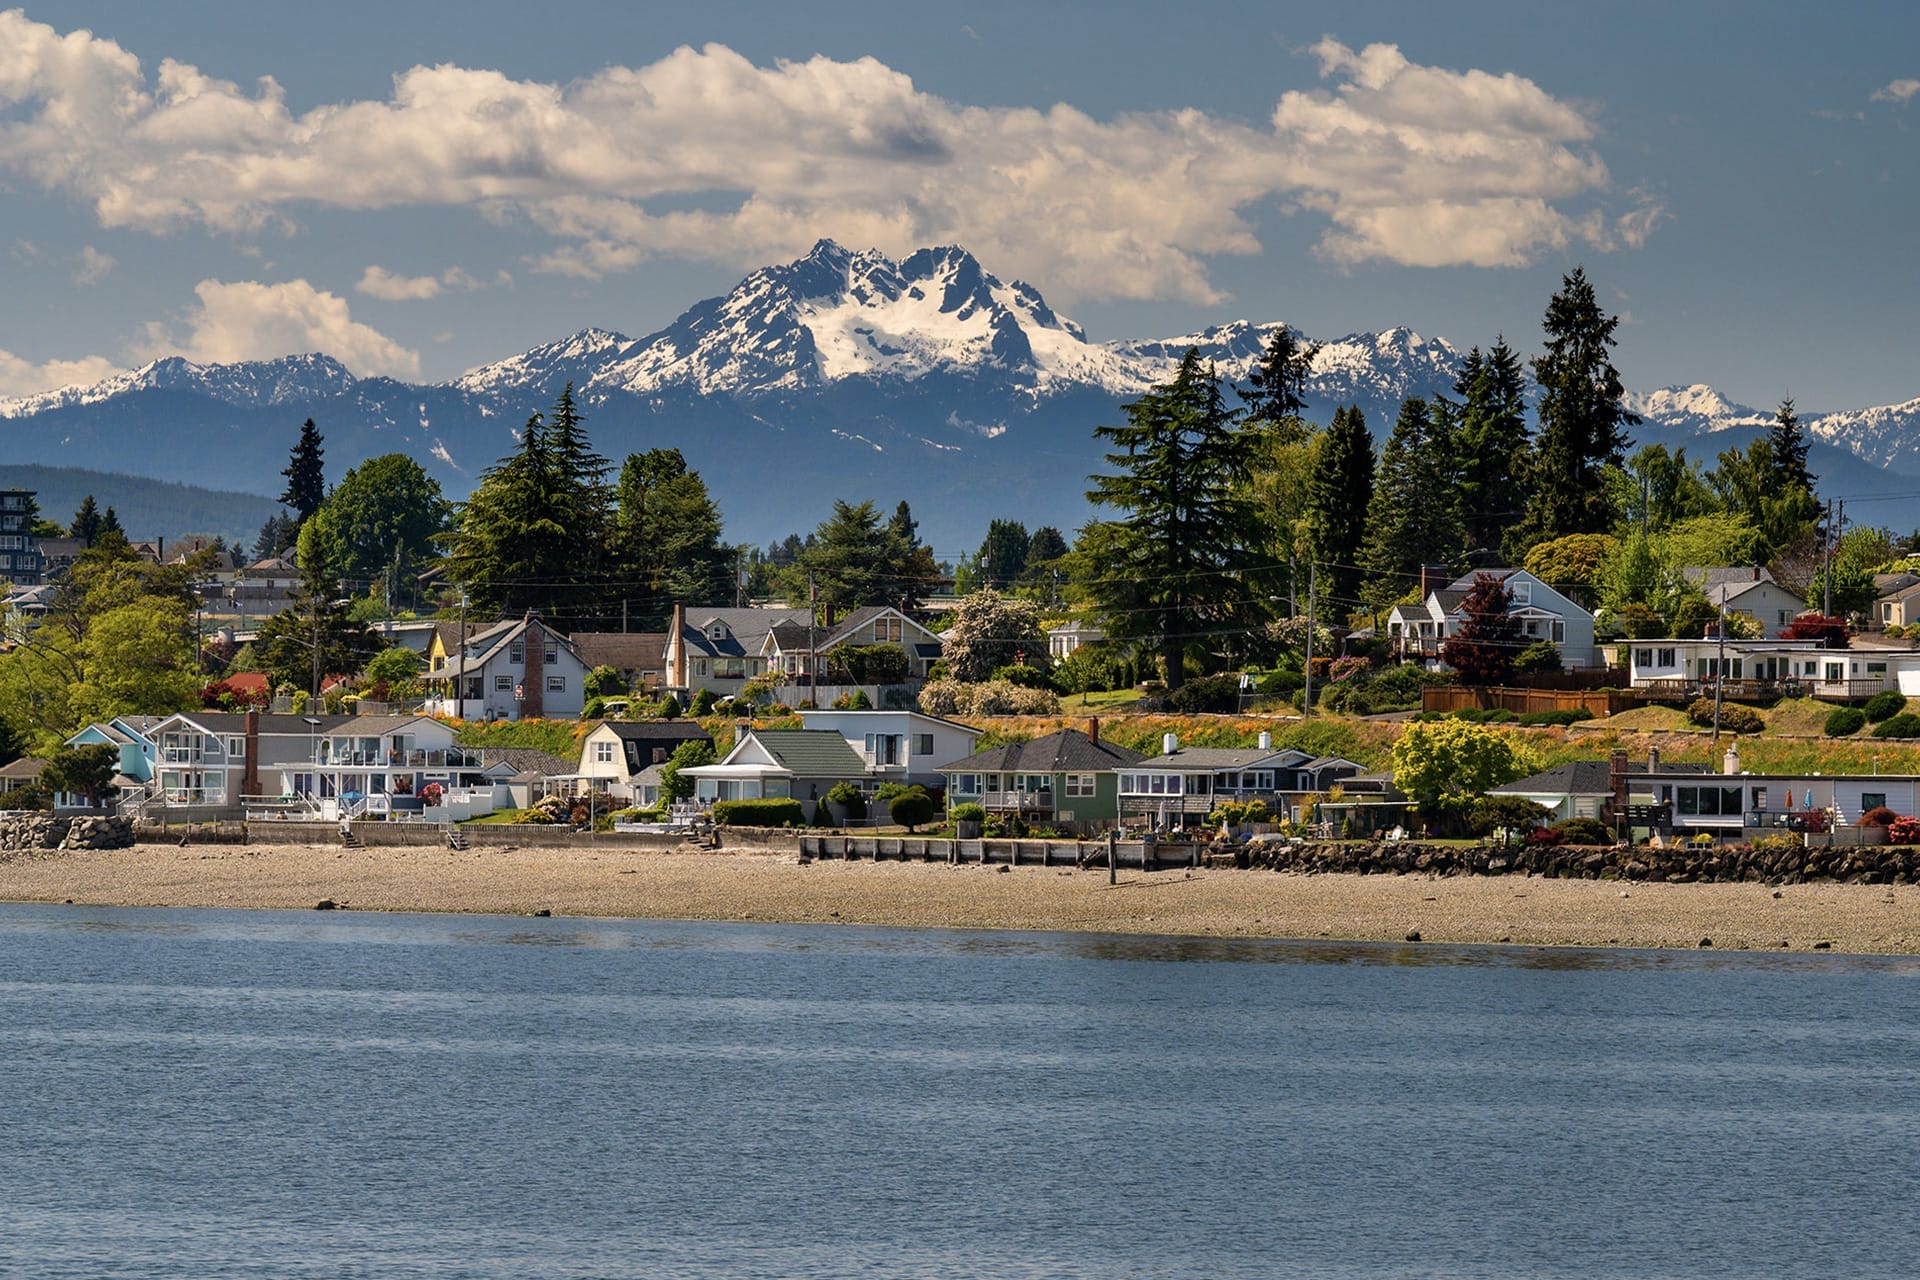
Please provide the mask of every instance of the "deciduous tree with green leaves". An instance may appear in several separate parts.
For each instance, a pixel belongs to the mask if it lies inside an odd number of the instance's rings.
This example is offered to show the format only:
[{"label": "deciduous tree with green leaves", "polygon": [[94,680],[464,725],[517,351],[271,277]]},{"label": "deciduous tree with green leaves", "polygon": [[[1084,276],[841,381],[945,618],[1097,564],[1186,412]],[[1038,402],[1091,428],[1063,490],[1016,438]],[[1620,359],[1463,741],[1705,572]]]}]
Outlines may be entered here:
[{"label": "deciduous tree with green leaves", "polygon": [[1533,752],[1507,734],[1489,727],[1456,720],[1409,724],[1392,747],[1394,785],[1429,813],[1464,806],[1494,787],[1527,775],[1538,766]]}]

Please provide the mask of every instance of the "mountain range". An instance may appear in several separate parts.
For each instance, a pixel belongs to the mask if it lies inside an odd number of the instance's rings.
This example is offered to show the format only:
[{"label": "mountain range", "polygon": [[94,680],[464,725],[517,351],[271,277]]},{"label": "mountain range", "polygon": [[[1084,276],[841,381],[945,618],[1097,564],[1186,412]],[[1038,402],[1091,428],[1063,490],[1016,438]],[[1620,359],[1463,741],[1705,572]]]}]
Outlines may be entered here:
[{"label": "mountain range", "polygon": [[[321,426],[332,479],[358,460],[390,451],[412,454],[455,496],[464,496],[485,468],[514,449],[517,429],[572,382],[597,449],[612,458],[653,446],[678,446],[720,499],[730,538],[761,543],[814,527],[836,498],[910,501],[924,537],[943,555],[970,550],[995,516],[1073,529],[1086,520],[1085,476],[1104,465],[1092,427],[1117,421],[1124,402],[1169,377],[1188,348],[1241,382],[1277,324],[1238,321],[1163,339],[1095,342],[1025,282],[1001,280],[961,247],[924,248],[898,261],[822,240],[802,259],[753,271],[726,295],[696,303],[663,330],[637,339],[594,327],[434,385],[359,377],[321,352],[224,365],[165,358],[94,384],[0,402],[0,467],[31,463],[133,470],[153,478],[273,494],[302,419]],[[1450,394],[1462,353],[1447,341],[1393,328],[1322,341],[1308,385],[1309,415],[1323,421],[1336,405],[1357,404],[1382,442],[1405,397]],[[1913,491],[1920,473],[1920,398],[1898,406],[1804,414],[1824,488],[1852,498]],[[1632,394],[1636,442],[1666,442],[1706,458],[1764,428],[1773,415],[1728,402],[1704,385]]]}]

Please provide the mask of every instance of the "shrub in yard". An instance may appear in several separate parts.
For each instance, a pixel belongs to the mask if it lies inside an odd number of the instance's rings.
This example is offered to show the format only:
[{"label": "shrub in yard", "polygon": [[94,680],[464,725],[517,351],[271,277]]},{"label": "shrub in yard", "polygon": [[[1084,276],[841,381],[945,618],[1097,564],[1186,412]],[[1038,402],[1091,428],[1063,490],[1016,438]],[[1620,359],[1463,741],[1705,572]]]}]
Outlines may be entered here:
[{"label": "shrub in yard", "polygon": [[[1722,701],[1719,712],[1719,722],[1722,730],[1736,734],[1748,735],[1760,733],[1765,729],[1765,719],[1756,711],[1747,707]],[[1687,706],[1687,716],[1691,722],[1702,727],[1712,728],[1715,720],[1715,706],[1713,698],[1703,697],[1694,700]]]},{"label": "shrub in yard", "polygon": [[986,812],[983,806],[977,803],[965,803],[954,806],[949,815],[954,822],[985,822]]},{"label": "shrub in yard", "polygon": [[1866,702],[1862,709],[1868,722],[1878,724],[1906,711],[1906,699],[1904,695],[1894,690],[1886,690],[1874,696]]},{"label": "shrub in yard", "polygon": [[1906,712],[1902,712],[1877,725],[1872,732],[1873,738],[1904,739],[1920,738],[1920,715]]},{"label": "shrub in yard", "polygon": [[1861,708],[1839,707],[1830,712],[1825,721],[1823,731],[1826,736],[1847,736],[1859,732],[1867,723],[1867,715]]},{"label": "shrub in yard", "polygon": [[1899,816],[1889,807],[1882,805],[1864,812],[1854,825],[1861,828],[1872,827],[1889,827]]},{"label": "shrub in yard", "polygon": [[711,689],[703,688],[695,695],[690,708],[690,712],[693,716],[700,717],[712,714],[717,697]]},{"label": "shrub in yard", "polygon": [[1584,707],[1572,709],[1543,711],[1521,714],[1517,722],[1524,726],[1565,726],[1594,718],[1593,713]]},{"label": "shrub in yard", "polygon": [[1169,695],[1169,703],[1174,711],[1183,713],[1230,712],[1238,709],[1239,683],[1237,676],[1221,675],[1190,679]]},{"label": "shrub in yard", "polygon": [[1616,835],[1597,819],[1589,817],[1573,817],[1554,824],[1552,829],[1559,834],[1561,844],[1589,846],[1610,846],[1615,843]]},{"label": "shrub in yard", "polygon": [[1469,827],[1476,835],[1485,836],[1500,828],[1511,830],[1533,830],[1551,811],[1536,802],[1515,796],[1488,796],[1475,801],[1469,810],[1467,819]]},{"label": "shrub in yard", "polygon": [[923,787],[914,786],[892,799],[888,810],[893,822],[905,826],[910,833],[917,827],[929,823],[937,812],[939,806],[933,798]]},{"label": "shrub in yard", "polygon": [[713,809],[713,820],[720,825],[773,827],[806,826],[804,806],[800,800],[792,798],[766,798],[715,802]]},{"label": "shrub in yard", "polygon": [[1888,827],[1890,843],[1900,845],[1920,843],[1920,818],[1909,816],[1902,816],[1895,819]]},{"label": "shrub in yard", "polygon": [[833,786],[828,793],[827,801],[842,806],[849,820],[864,818],[867,812],[865,796],[859,787],[848,781],[841,781]]}]

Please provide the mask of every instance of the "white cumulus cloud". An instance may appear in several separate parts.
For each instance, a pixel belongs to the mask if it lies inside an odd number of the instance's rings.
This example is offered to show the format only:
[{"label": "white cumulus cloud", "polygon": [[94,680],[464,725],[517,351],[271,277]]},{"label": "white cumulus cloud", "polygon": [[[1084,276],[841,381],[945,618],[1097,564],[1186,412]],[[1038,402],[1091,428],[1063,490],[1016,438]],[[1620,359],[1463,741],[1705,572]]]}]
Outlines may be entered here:
[{"label": "white cumulus cloud", "polygon": [[91,386],[117,371],[120,367],[104,357],[92,356],[71,360],[58,360],[36,363],[0,348],[0,398],[19,397],[62,388]]},{"label": "white cumulus cloud", "polygon": [[302,279],[279,283],[209,281],[203,280],[194,288],[198,301],[173,322],[149,322],[141,354],[146,360],[175,354],[200,363],[220,363],[275,358],[290,353],[317,351],[333,356],[357,374],[415,378],[419,375],[419,355],[364,324],[352,320],[347,301]]},{"label": "white cumulus cloud", "polygon": [[[1009,272],[1043,279],[1062,296],[1219,298],[1207,259],[1261,249],[1248,209],[1268,202],[1327,221],[1321,252],[1339,262],[1511,266],[1564,243],[1633,244],[1623,227],[1651,226],[1658,216],[1599,207],[1612,183],[1586,114],[1521,75],[1421,66],[1387,43],[1353,50],[1329,37],[1312,48],[1325,88],[1281,93],[1270,121],[1251,124],[1192,109],[1095,117],[1067,103],[1037,108],[969,106],[920,91],[908,76],[874,59],[782,61],[761,67],[722,44],[680,49],[644,67],[608,67],[566,85],[522,81],[488,69],[417,65],[395,76],[391,96],[292,111],[270,75],[246,87],[166,58],[150,74],[132,52],[85,32],[63,34],[16,11],[0,14],[0,108],[14,121],[0,135],[0,168],[90,204],[102,225],[162,231],[192,224],[232,233],[294,228],[300,207],[468,206],[493,219],[524,219],[556,238],[540,268],[596,276],[663,254],[749,266],[802,251],[822,234],[896,253],[926,244],[962,243]],[[449,279],[368,274],[360,287],[371,296],[420,296]]]},{"label": "white cumulus cloud", "polygon": [[1898,78],[1871,94],[1872,101],[1887,101],[1904,105],[1920,93],[1920,79],[1910,78]]},{"label": "white cumulus cloud", "polygon": [[[368,265],[355,287],[357,292],[388,301],[431,300],[447,290],[477,290],[485,285],[459,266],[451,267],[438,276],[401,276],[377,265]],[[495,280],[511,281],[506,273],[501,271]]]}]

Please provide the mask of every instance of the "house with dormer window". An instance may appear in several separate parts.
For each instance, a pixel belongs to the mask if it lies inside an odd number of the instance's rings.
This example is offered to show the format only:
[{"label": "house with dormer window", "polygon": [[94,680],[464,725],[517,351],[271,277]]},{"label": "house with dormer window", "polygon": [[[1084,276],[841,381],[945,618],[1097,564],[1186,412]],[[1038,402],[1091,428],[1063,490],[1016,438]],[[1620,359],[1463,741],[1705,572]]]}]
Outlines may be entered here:
[{"label": "house with dormer window", "polygon": [[832,628],[809,626],[807,622],[777,624],[769,630],[761,650],[767,669],[791,678],[789,683],[806,683],[805,676],[817,670],[821,685],[877,686],[923,680],[943,652],[942,638],[891,606],[866,606],[854,610]]},{"label": "house with dormer window", "polygon": [[767,670],[764,652],[768,631],[776,625],[796,624],[805,629],[812,612],[807,608],[773,607],[737,608],[675,605],[663,655],[667,686],[690,697],[704,689],[723,697],[736,694],[746,682]]},{"label": "house with dormer window", "polygon": [[465,719],[577,718],[583,708],[585,679],[590,669],[567,637],[530,613],[520,620],[506,621],[468,635],[455,652],[445,652],[443,639],[437,633],[429,647],[429,670],[422,674],[430,689],[426,713]]},{"label": "house with dormer window", "polygon": [[1465,620],[1464,603],[1480,573],[1493,575],[1510,593],[1509,613],[1519,624],[1522,645],[1549,640],[1559,649],[1563,663],[1569,670],[1603,665],[1595,646],[1594,615],[1526,569],[1496,568],[1470,572],[1431,592],[1418,604],[1393,606],[1388,615],[1386,633],[1394,653],[1402,659],[1436,667],[1441,665],[1440,651]]}]

